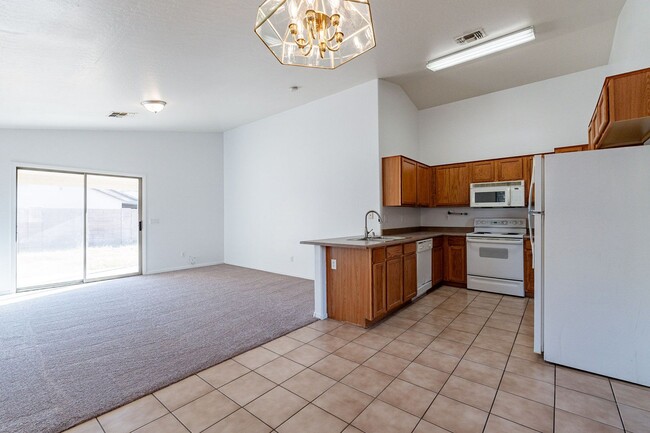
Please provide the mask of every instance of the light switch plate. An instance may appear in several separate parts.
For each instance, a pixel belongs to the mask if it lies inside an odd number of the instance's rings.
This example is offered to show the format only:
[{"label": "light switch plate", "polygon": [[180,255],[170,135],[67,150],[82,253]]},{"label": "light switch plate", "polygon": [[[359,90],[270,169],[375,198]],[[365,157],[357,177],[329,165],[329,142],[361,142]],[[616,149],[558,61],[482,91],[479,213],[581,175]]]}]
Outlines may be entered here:
[{"label": "light switch plate", "polygon": [[336,270],[337,268],[337,264],[336,259],[331,259],[331,268],[332,270]]}]

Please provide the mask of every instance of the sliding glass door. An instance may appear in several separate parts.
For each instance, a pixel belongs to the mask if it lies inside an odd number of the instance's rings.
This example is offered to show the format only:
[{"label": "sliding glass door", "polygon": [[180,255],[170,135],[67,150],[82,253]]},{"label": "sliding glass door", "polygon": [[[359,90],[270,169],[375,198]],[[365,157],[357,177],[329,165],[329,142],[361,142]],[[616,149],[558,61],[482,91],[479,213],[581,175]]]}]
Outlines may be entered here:
[{"label": "sliding glass door", "polygon": [[42,171],[25,170],[19,169],[17,175],[17,225],[16,229],[17,241],[17,289],[44,286],[51,286],[84,281],[84,174],[79,174]]},{"label": "sliding glass door", "polygon": [[137,178],[28,169],[19,168],[17,172],[17,213],[16,217],[17,291],[29,290],[137,274],[141,274],[141,238],[140,223],[141,179]]}]

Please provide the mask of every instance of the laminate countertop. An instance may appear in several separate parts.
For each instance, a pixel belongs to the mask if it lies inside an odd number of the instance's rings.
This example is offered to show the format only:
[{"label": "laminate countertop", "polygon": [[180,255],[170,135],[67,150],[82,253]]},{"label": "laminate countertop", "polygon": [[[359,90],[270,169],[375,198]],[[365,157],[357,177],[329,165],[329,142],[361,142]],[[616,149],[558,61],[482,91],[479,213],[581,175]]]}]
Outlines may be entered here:
[{"label": "laminate countertop", "polygon": [[[422,231],[394,234],[396,235],[385,235],[389,237],[399,237],[399,239],[384,240],[378,241],[362,241],[353,239],[363,237],[361,235],[327,239],[301,241],[301,244],[345,248],[370,249],[380,247],[403,244],[441,236],[466,236],[467,232],[457,231],[431,231]],[[468,231],[472,230],[470,227]]]}]

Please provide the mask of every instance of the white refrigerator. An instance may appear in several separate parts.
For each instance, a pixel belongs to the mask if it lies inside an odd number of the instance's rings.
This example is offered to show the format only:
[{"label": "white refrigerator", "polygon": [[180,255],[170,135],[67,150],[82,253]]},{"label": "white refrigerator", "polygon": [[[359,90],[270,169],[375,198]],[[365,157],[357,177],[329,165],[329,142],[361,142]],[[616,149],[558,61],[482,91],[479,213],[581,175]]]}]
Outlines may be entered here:
[{"label": "white refrigerator", "polygon": [[535,320],[534,348],[547,361],[643,385],[650,386],[650,146],[535,156],[531,189],[535,194],[535,204],[529,209],[533,254],[535,286],[534,312]]}]

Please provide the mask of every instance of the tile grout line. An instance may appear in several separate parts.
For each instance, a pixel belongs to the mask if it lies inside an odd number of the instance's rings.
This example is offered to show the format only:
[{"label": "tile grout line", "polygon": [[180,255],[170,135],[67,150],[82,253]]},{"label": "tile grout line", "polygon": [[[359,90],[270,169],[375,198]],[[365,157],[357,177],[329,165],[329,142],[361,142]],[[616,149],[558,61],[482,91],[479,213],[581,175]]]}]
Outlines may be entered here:
[{"label": "tile grout line", "polygon": [[613,386],[612,382],[610,378],[606,379],[608,380],[616,406],[621,422],[622,427],[624,432],[628,432],[625,426],[625,423],[622,416],[618,401]]},{"label": "tile grout line", "polygon": [[[515,342],[517,338],[518,332],[521,327],[521,323],[523,322],[523,317],[525,316],[526,308],[528,304],[528,300],[526,300],[526,304],[524,307],[524,312],[517,328],[517,332],[515,334],[515,338],[512,343],[507,359],[496,389],[492,402],[488,411],[488,415],[486,418],[484,426],[482,431],[485,431],[491,415],[492,415],[492,410],[496,401],[497,396],[506,371],[507,366],[510,360],[511,355]],[[496,310],[503,300],[503,297],[499,303],[496,307],[494,311]]]},{"label": "tile grout line", "polygon": [[[190,432],[190,429],[179,419],[175,416],[172,411],[169,411],[167,407],[152,393],[151,394],[164,408],[168,410],[168,414],[171,414],[187,431],[188,432]],[[137,430],[138,429],[146,426],[162,418],[167,415],[167,414],[153,420],[146,424],[137,428],[137,429],[133,430],[132,432]],[[192,401],[196,401],[196,398],[195,400]]]},{"label": "tile grout line", "polygon": [[[379,396],[396,380],[397,380],[399,375],[415,361],[413,360],[414,361],[410,361],[409,365],[402,369],[398,375],[393,377],[393,378],[382,390],[376,397],[373,397],[373,400],[349,423],[348,426],[352,426],[352,427],[356,428],[353,424],[366,409],[376,401],[378,400],[385,404],[389,404],[379,400]],[[404,411],[403,412],[416,417],[417,419],[418,417],[418,421],[411,431],[411,433],[415,430],[422,420],[428,409],[433,402],[433,400],[432,401],[425,411],[421,417],[416,416],[408,412]],[[393,338],[388,344],[378,351],[379,352],[388,345],[394,341],[396,341],[398,337],[402,335],[409,329],[414,325],[411,325],[411,327],[404,329],[404,331],[398,335]],[[433,307],[431,311],[431,312],[436,309],[439,305]],[[424,348],[419,352],[418,357],[423,351],[427,348]],[[453,295],[449,295],[446,300],[447,300]],[[438,392],[436,392],[436,397],[433,398],[437,398]],[[421,319],[417,321],[415,323],[419,323]],[[396,409],[401,410],[403,409],[396,408]],[[373,370],[378,371],[380,370],[377,370],[373,369]],[[399,357],[401,359],[405,359],[400,357]],[[373,368],[371,367],[366,367],[369,368]],[[457,291],[453,293],[457,293]],[[426,314],[428,315],[430,312]],[[416,386],[418,385],[412,384]],[[389,405],[393,407],[395,406]],[[432,293],[435,292],[434,290]],[[391,326],[393,325],[388,325]],[[411,382],[406,382],[409,383]]]}]

